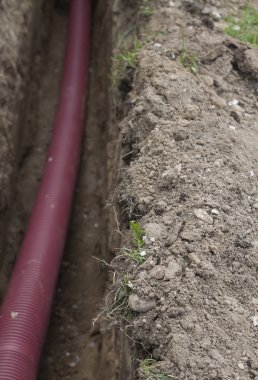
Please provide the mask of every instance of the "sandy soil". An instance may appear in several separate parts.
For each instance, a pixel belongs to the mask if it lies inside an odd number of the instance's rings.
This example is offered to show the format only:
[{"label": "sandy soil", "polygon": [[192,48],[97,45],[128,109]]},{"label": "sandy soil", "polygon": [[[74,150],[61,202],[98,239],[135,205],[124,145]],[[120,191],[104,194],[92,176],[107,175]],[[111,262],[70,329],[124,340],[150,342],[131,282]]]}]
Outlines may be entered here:
[{"label": "sandy soil", "polygon": [[[149,41],[141,51],[132,85],[133,89],[128,95],[124,107],[125,116],[121,122],[123,141],[123,175],[118,193],[118,201],[127,220],[136,219],[145,228],[146,238],[144,249],[147,260],[141,265],[130,263],[127,275],[132,289],[129,298],[129,306],[133,312],[131,323],[133,338],[140,348],[135,359],[152,358],[159,362],[158,371],[167,378],[184,379],[258,379],[257,312],[257,276],[258,254],[257,248],[258,154],[256,141],[258,137],[257,71],[258,67],[258,51],[227,36],[223,31],[222,17],[237,13],[244,2],[236,1],[165,1],[152,5],[155,10],[148,23],[141,29],[141,38]],[[180,63],[181,52],[193,52],[200,62],[199,74],[195,75]],[[148,378],[140,369],[137,376],[142,379]],[[125,266],[121,265],[122,276],[125,276]]]}]

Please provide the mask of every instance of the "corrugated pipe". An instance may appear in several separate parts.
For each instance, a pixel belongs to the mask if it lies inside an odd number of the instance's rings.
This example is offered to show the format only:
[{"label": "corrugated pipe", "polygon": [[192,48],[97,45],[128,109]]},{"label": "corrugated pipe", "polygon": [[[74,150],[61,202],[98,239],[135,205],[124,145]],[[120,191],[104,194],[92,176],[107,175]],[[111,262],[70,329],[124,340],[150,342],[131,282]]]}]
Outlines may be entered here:
[{"label": "corrugated pipe", "polygon": [[90,0],[71,0],[68,35],[63,75],[54,129],[41,183],[23,242],[0,312],[0,380],[35,380],[37,376],[37,370],[48,324],[64,245],[72,202],[80,153],[83,128],[85,92],[88,73],[90,29]]}]

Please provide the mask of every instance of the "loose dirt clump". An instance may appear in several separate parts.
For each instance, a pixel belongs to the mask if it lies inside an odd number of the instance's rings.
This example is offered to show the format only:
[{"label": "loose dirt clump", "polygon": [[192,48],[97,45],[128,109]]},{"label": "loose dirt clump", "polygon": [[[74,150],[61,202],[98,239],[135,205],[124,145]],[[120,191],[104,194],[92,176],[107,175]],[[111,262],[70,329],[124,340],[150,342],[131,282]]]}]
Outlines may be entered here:
[{"label": "loose dirt clump", "polygon": [[[225,34],[223,17],[236,13],[237,9],[244,2],[196,1],[163,1],[154,11],[149,23],[141,32],[142,39],[153,36],[140,53],[131,91],[127,98],[125,115],[120,124],[122,129],[124,150],[123,177],[119,186],[118,198],[127,219],[137,218],[146,235],[143,249],[146,255],[144,264],[134,264],[134,269],[128,273],[130,284],[129,306],[132,311],[132,337],[142,348],[138,353],[138,358],[150,357],[159,362],[159,377],[148,377],[140,365],[139,378],[212,379],[258,379],[257,341],[258,309],[257,287],[258,249],[257,220],[258,198],[258,155],[257,150],[258,126],[257,122],[258,110],[256,69],[258,50],[234,39]],[[182,60],[182,54],[192,59]],[[239,61],[241,54],[245,56],[245,60]]]}]

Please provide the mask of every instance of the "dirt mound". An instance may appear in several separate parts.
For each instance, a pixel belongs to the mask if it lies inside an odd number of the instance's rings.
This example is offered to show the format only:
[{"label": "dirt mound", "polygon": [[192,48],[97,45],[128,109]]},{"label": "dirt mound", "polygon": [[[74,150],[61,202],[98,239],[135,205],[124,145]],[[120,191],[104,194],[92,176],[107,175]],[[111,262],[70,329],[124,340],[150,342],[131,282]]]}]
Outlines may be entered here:
[{"label": "dirt mound", "polygon": [[[223,6],[218,2],[205,2],[206,7],[211,6],[210,14],[204,14],[211,22],[203,21],[203,2],[194,2],[196,11],[185,3],[171,1],[156,11],[144,33],[149,35],[155,32],[158,36],[142,50],[127,104],[129,111],[121,123],[124,139],[124,157],[130,152],[130,162],[124,161],[124,175],[119,191],[119,198],[129,219],[138,218],[146,233],[145,247],[146,261],[137,267],[130,277],[132,288],[129,305],[134,312],[133,321],[133,336],[160,364],[159,369],[179,379],[258,379],[257,340],[258,308],[257,287],[258,249],[257,220],[258,198],[258,156],[256,144],[258,133],[257,117],[258,109],[255,76],[250,77],[250,60],[247,71],[236,64],[238,50],[247,50],[246,46],[226,36],[221,30],[221,16],[231,12],[236,2]],[[252,58],[258,59],[258,51],[248,46]]]}]

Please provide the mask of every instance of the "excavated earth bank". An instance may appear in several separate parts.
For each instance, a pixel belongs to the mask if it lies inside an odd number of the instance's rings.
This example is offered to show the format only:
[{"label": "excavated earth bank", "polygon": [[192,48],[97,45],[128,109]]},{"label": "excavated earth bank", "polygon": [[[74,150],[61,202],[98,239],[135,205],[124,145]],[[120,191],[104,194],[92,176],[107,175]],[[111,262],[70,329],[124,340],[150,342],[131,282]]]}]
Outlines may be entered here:
[{"label": "excavated earth bank", "polygon": [[[130,271],[126,271],[125,265],[120,265],[121,276],[127,275],[131,290],[129,305],[133,312],[131,337],[137,342],[138,351],[136,359],[151,358],[159,362],[159,378],[169,378],[194,380],[207,379],[258,379],[258,355],[257,330],[258,300],[257,296],[258,278],[258,224],[257,220],[258,198],[258,120],[257,76],[258,72],[258,51],[224,34],[223,17],[237,14],[247,2],[236,0],[228,1],[212,0],[174,1],[147,2],[155,12],[142,28],[139,37],[145,44],[140,53],[130,92],[125,101],[120,125],[122,133],[123,155],[122,174],[117,197],[127,220],[136,220],[145,228],[146,238],[144,249],[146,260],[142,265],[129,263]],[[180,54],[193,53],[200,63],[199,73],[195,75],[180,63]],[[146,370],[140,369],[136,378],[147,379]]]}]

